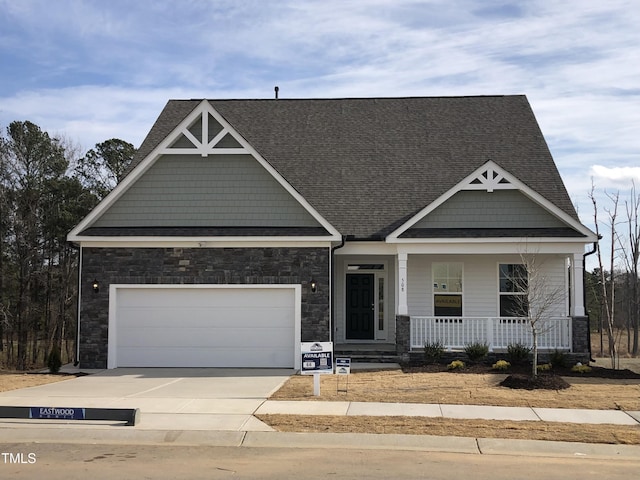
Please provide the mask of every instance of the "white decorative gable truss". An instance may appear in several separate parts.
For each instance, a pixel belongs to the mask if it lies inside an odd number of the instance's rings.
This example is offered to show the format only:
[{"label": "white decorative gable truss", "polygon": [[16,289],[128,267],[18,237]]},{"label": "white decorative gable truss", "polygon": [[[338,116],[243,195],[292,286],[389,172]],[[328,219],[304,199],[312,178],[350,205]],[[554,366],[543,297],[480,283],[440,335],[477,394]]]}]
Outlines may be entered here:
[{"label": "white decorative gable truss", "polygon": [[[165,137],[151,153],[144,158],[88,216],[69,233],[68,241],[89,243],[101,246],[115,242],[119,243],[176,245],[178,243],[187,246],[194,242],[199,246],[228,246],[240,243],[248,245],[269,242],[276,244],[291,242],[312,242],[323,245],[328,242],[341,240],[341,234],[325,219],[281,176],[277,170],[258,153],[212,106],[207,100],[203,100],[170,134]],[[228,237],[106,237],[84,236],[81,233],[92,225],[132,185],[163,155],[186,155],[198,154],[203,157],[214,155],[251,155],[330,235],[319,237]]]},{"label": "white decorative gable truss", "polygon": [[[219,154],[256,154],[250,146],[205,99],[172,133],[157,148],[159,154],[191,154],[198,153],[203,157]],[[234,146],[221,146],[226,144],[231,144]]]},{"label": "white decorative gable truss", "polygon": [[[482,168],[475,172],[469,177],[461,182],[457,191],[466,190],[482,190],[490,193],[496,190],[514,190],[519,189],[506,177],[506,173],[491,161],[482,166]],[[468,180],[471,176],[472,180]]]}]

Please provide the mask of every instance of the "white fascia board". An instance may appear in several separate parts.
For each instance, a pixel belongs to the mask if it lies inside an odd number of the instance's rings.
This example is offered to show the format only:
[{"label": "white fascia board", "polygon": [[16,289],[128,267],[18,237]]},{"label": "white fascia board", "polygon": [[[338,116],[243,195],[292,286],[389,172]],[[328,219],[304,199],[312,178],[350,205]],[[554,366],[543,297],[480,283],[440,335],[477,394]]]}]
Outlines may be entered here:
[{"label": "white fascia board", "polygon": [[282,247],[330,247],[332,243],[330,237],[134,237],[116,237],[84,236],[75,241],[83,247],[118,248],[206,248],[258,248],[263,247],[267,248]]},{"label": "white fascia board", "polygon": [[[305,208],[313,218],[317,221],[331,234],[330,241],[341,241],[342,237],[340,233],[311,206],[271,165],[219,114],[207,100],[203,100],[183,121],[178,124],[170,134],[166,136],[162,142],[129,173],[125,179],[121,182],[68,234],[67,240],[76,243],[89,240],[85,237],[78,235],[86,229],[96,220],[136,181],[164,154],[176,154],[182,152],[189,154],[225,154],[229,153],[240,154],[250,154],[270,173],[275,180]],[[222,133],[229,133],[244,147],[240,149],[210,149],[206,151],[198,149],[171,149],[167,148],[201,115],[203,121],[203,128],[206,133],[208,121],[207,113],[211,114],[223,127],[223,131],[215,138],[222,137]]]},{"label": "white fascia board", "polygon": [[401,245],[406,244],[436,244],[444,242],[462,244],[466,243],[471,244],[498,244],[521,243],[530,242],[555,244],[556,243],[579,243],[582,245],[589,243],[588,239],[580,239],[576,237],[489,237],[467,238],[460,237],[458,238],[402,238],[388,243]]},{"label": "white fascia board", "polygon": [[[494,186],[494,189],[513,189],[518,190],[530,199],[558,218],[572,228],[586,236],[585,243],[595,242],[598,239],[595,233],[574,219],[552,203],[492,161],[488,161],[419,212],[397,229],[387,236],[386,241],[390,243],[401,243],[405,240],[398,237],[430,213],[448,200],[455,194],[461,191],[469,189],[474,190],[487,188],[481,185],[476,186],[470,183],[488,168],[502,175],[514,187],[506,187]],[[417,239],[408,239],[413,243]]]},{"label": "white fascia board", "polygon": [[355,242],[346,242],[344,246],[336,249],[334,253],[336,256],[345,255],[396,255],[398,250],[398,245],[387,243],[381,241],[371,242]]},{"label": "white fascia board", "polygon": [[411,254],[444,255],[464,255],[487,254],[498,255],[532,253],[564,255],[577,254],[583,254],[585,250],[584,243],[576,242],[548,242],[544,239],[528,239],[515,239],[510,243],[468,242],[461,241],[457,242],[439,242],[429,243],[397,244],[398,253]]}]

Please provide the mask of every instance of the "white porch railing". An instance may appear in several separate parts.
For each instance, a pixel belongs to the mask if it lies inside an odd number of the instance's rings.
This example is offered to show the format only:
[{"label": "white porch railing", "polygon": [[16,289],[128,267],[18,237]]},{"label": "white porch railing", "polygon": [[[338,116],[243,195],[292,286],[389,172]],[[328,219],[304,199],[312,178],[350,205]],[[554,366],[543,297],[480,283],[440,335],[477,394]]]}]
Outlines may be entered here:
[{"label": "white porch railing", "polygon": [[[466,345],[476,342],[485,342],[489,345],[490,351],[501,350],[506,350],[510,344],[520,343],[531,347],[533,343],[531,329],[527,319],[523,318],[489,317],[440,317],[410,316],[410,334],[411,350],[422,349],[426,342],[433,342],[440,341],[447,350],[462,350]],[[570,350],[572,342],[571,335],[571,317],[555,317],[544,322],[538,337],[538,348],[546,350]]]}]

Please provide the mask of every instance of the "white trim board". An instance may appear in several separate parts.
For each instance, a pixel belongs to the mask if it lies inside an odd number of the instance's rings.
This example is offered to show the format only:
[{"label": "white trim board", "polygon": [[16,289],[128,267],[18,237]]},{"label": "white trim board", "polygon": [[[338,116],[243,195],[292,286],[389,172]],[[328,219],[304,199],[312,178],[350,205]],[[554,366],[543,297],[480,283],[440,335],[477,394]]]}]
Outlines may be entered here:
[{"label": "white trim board", "polygon": [[81,236],[75,241],[86,247],[107,247],[122,248],[133,247],[165,248],[169,247],[184,248],[266,248],[289,247],[302,247],[307,248],[316,247],[329,248],[332,244],[329,237],[251,237],[247,236],[241,237],[142,237],[135,236],[129,237]]}]

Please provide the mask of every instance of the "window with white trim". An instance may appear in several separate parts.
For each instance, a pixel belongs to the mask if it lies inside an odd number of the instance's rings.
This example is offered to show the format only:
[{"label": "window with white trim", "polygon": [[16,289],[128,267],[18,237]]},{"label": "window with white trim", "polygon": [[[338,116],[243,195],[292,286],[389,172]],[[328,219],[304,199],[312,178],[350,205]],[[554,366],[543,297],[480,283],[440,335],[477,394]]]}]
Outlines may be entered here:
[{"label": "window with white trim", "polygon": [[525,265],[521,264],[499,264],[499,311],[500,317],[526,317],[528,314],[528,273]]},{"label": "window with white trim", "polygon": [[463,316],[462,302],[463,286],[463,264],[459,262],[443,263],[432,263],[433,285],[433,294],[434,316]]}]

